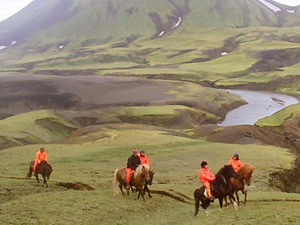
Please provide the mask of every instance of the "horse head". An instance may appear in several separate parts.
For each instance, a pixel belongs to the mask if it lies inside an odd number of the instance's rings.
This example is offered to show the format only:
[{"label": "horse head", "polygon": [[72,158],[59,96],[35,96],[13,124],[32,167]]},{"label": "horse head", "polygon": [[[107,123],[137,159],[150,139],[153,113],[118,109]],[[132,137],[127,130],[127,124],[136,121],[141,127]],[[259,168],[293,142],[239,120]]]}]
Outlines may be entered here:
[{"label": "horse head", "polygon": [[155,172],[153,172],[150,168],[149,170],[149,175],[146,180],[146,184],[148,185],[152,185],[152,182]]},{"label": "horse head", "polygon": [[149,179],[149,175],[150,167],[148,165],[144,164],[143,163],[142,168],[143,174],[145,175],[146,179]]},{"label": "horse head", "polygon": [[251,181],[252,175],[254,171],[254,167],[252,165],[248,164],[244,164],[239,170],[238,173],[239,173],[241,178],[243,178],[248,187],[251,183]]}]

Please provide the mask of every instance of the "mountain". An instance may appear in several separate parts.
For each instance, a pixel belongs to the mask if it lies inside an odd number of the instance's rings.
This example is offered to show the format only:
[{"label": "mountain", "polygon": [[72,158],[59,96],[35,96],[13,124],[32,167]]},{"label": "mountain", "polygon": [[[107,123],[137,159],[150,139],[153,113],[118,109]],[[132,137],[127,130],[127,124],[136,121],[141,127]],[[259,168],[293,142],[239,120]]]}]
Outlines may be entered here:
[{"label": "mountain", "polygon": [[85,45],[102,42],[117,38],[146,36],[157,37],[163,32],[171,32],[175,27],[180,25],[181,29],[190,30],[198,30],[216,27],[238,27],[261,26],[292,26],[299,25],[299,22],[293,22],[293,18],[297,18],[298,13],[289,16],[285,21],[281,21],[274,12],[257,0],[171,0],[90,0],[83,1],[77,0],[53,0],[49,1],[39,0],[34,0],[32,3],[20,12],[8,19],[0,23],[0,45],[6,46],[10,45],[13,41],[21,42],[28,41],[33,45],[45,41],[49,43],[65,44],[71,42],[77,42],[77,44]]},{"label": "mountain", "polygon": [[299,94],[299,81],[300,47],[299,28],[300,22],[299,7],[286,6],[270,0],[136,0],[55,0],[48,1],[35,0],[16,15],[0,23],[0,72],[20,72],[59,75],[96,75],[141,76],[145,77],[194,81],[208,86],[234,87],[268,90]]}]

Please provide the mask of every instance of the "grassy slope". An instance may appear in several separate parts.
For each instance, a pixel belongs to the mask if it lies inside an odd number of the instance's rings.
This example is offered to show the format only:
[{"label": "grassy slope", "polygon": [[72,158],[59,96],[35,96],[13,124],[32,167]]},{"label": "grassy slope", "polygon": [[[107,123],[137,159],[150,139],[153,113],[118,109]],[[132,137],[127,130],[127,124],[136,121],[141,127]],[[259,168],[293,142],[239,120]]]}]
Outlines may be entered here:
[{"label": "grassy slope", "polygon": [[0,143],[9,141],[14,143],[18,145],[25,143],[30,143],[49,142],[61,139],[67,137],[72,129],[76,129],[76,127],[56,115],[54,111],[48,110],[40,110],[42,111],[37,111],[26,113],[19,115],[10,117],[0,121],[0,126],[4,128],[0,130],[0,134],[1,138]]},{"label": "grassy slope", "polygon": [[291,106],[290,106],[272,115],[259,120],[256,124],[258,126],[269,126],[280,127],[284,122],[288,120],[292,120],[300,114],[300,104],[296,104]]},{"label": "grassy slope", "polygon": [[[0,55],[2,63],[2,71],[21,69],[29,72],[40,73],[44,71],[49,74],[54,73],[58,70],[81,71],[80,73],[107,75],[153,76],[160,77],[168,75],[168,78],[196,81],[210,80],[219,85],[236,85],[252,83],[265,83],[270,82],[277,78],[291,76],[299,76],[299,64],[292,51],[298,51],[300,44],[292,40],[296,35],[298,28],[271,28],[263,27],[232,29],[228,28],[213,29],[200,32],[196,31],[192,33],[179,27],[172,35],[167,35],[163,38],[152,40],[145,38],[140,38],[123,47],[120,42],[112,42],[76,49],[77,53],[67,47],[62,52],[55,49],[47,51],[42,54],[33,52],[23,57],[6,62],[5,54]],[[266,59],[261,53],[267,51],[275,51],[270,55],[278,55],[277,59],[267,61],[266,64],[270,63],[276,69],[267,71],[248,71],[254,64]],[[299,94],[299,82],[293,82],[279,88],[274,89],[279,92]],[[296,62],[291,65],[284,65],[277,69],[275,67],[283,61]],[[280,56],[276,51],[287,52],[292,59],[287,60],[286,56]],[[230,52],[225,56],[221,57],[221,52]],[[235,44],[226,44],[230,38]],[[210,59],[201,63],[198,61]]]},{"label": "grassy slope", "polygon": [[257,121],[255,125],[258,126],[268,129],[272,130],[279,133],[283,133],[288,136],[295,137],[293,136],[298,137],[299,131],[300,106],[300,104],[295,104],[277,112],[270,116],[261,119]]},{"label": "grassy slope", "polygon": [[[2,35],[0,39],[1,44],[14,36],[21,41],[29,41],[28,46],[47,44],[67,43],[72,40],[72,45],[84,44],[89,42],[94,44],[100,42],[111,39],[116,39],[138,35],[148,36],[157,35],[163,30],[170,31],[172,26],[177,22],[179,16],[187,18],[185,28],[189,30],[217,27],[242,27],[262,25],[273,25],[278,24],[278,19],[270,10],[255,1],[225,0],[221,3],[216,0],[209,1],[203,0],[194,0],[182,2],[178,0],[168,1],[153,0],[150,2],[146,0],[136,0],[121,2],[117,0],[105,0],[98,2],[90,0],[84,1],[74,0],[76,1],[66,0],[63,2],[57,0],[49,2],[45,2],[37,0],[16,15],[0,24],[1,31]],[[16,30],[24,27],[28,27],[16,36]],[[232,15],[229,17],[225,15]]]},{"label": "grassy slope", "polygon": [[[259,25],[271,25],[277,22],[276,16],[269,10],[256,1],[247,1],[227,0],[217,4],[213,1],[190,1],[188,8],[182,1],[159,1],[160,4],[150,4],[146,1],[138,9],[134,7],[141,1],[129,1],[121,5],[116,1],[106,1],[102,4],[86,1],[65,2],[64,12],[58,12],[57,19],[64,20],[59,24],[55,19],[47,22],[47,29],[30,39],[31,47],[22,45],[4,50],[0,52],[0,65],[2,71],[19,70],[28,72],[53,74],[59,71],[67,70],[84,74],[113,75],[140,75],[161,77],[166,75],[170,78],[197,81],[207,80],[216,82],[217,85],[235,85],[253,83],[266,83],[278,77],[282,77],[299,75],[299,61],[294,54],[291,49],[299,49],[298,27],[282,28],[273,28]],[[184,15],[182,23],[175,30],[169,31],[163,37],[152,39],[151,37],[177,21],[179,15]],[[2,24],[4,31],[10,22],[14,24],[23,16],[34,15],[33,9],[29,8]],[[291,58],[280,56],[273,61],[262,55],[262,51],[285,51]],[[253,65],[262,60],[267,60],[266,65],[272,64],[275,68],[264,71],[256,70],[248,71]],[[292,89],[286,87],[275,89],[280,92],[299,94],[297,90],[300,84],[296,84]],[[54,3],[47,3],[48,12],[37,16],[42,22],[52,12]],[[159,23],[155,24],[148,15],[153,12],[157,13]],[[280,62],[285,60],[296,63],[276,67]],[[60,44],[66,45],[62,51],[57,50]],[[228,52],[228,55],[221,57],[221,52]],[[287,15],[291,20],[294,15]],[[275,52],[271,55],[280,55]],[[229,11],[231,16],[227,17]]]},{"label": "grassy slope", "polygon": [[[192,83],[176,81],[133,79],[129,78],[110,80],[113,77],[90,77],[91,79],[81,83],[81,81],[77,82],[76,77],[67,79],[59,77],[53,78],[55,82],[51,82],[44,76],[36,76],[40,82],[40,88],[46,90],[47,87],[52,87],[64,90],[71,95],[74,93],[80,100],[77,107],[64,110],[59,106],[61,99],[49,101],[43,108],[47,108],[52,110],[46,110],[34,111],[22,114],[23,109],[9,111],[15,115],[0,121],[0,126],[7,128],[4,130],[0,130],[0,147],[3,148],[13,145],[18,145],[38,143],[45,143],[63,139],[69,135],[71,131],[79,127],[98,124],[119,123],[123,122],[145,124],[154,124],[160,127],[171,127],[185,132],[185,129],[192,129],[202,124],[212,123],[216,123],[222,119],[227,111],[236,106],[243,104],[243,100],[222,90],[216,90]],[[36,103],[35,97],[39,92],[31,92],[26,98],[32,98],[32,102],[28,102],[27,105],[32,110],[41,108],[40,103]],[[11,87],[2,93],[3,101],[9,98],[15,87]],[[4,114],[16,104],[13,100],[8,100],[12,102],[2,107]],[[16,94],[18,101],[23,101],[24,94],[20,93]],[[55,111],[55,106],[59,108],[59,116]],[[88,89],[85,88],[77,89],[89,85]],[[89,107],[88,103],[95,104]],[[96,98],[93,96],[101,96],[101,98]],[[107,99],[106,96],[112,96]],[[32,77],[28,74],[28,78]]]},{"label": "grassy slope", "polygon": [[[49,160],[54,169],[50,182],[50,189],[45,189],[42,184],[37,184],[33,179],[29,180],[11,179],[25,177],[29,162],[33,157],[36,151],[40,146],[34,145],[12,148],[0,151],[1,186],[0,220],[2,224],[17,224],[21,221],[26,224],[46,223],[65,224],[139,224],[143,222],[147,224],[195,224],[201,222],[205,224],[214,224],[221,221],[228,223],[232,223],[237,220],[242,224],[256,223],[265,224],[275,223],[282,224],[289,222],[296,224],[299,217],[296,210],[299,205],[299,195],[281,193],[269,187],[268,182],[268,175],[279,168],[289,168],[294,158],[287,150],[269,146],[245,145],[236,145],[212,143],[176,136],[168,135],[150,126],[137,126],[124,124],[117,129],[107,127],[98,133],[99,137],[105,133],[105,138],[79,144],[49,144],[45,145]],[[241,206],[239,211],[235,212],[232,207],[224,208],[224,213],[220,215],[217,202],[210,208],[212,215],[207,218],[203,218],[205,212],[201,211],[197,218],[193,218],[194,205],[189,203],[182,203],[164,196],[154,194],[153,199],[147,198],[147,204],[134,200],[135,194],[126,197],[113,195],[111,183],[115,169],[126,165],[126,161],[133,147],[145,148],[150,160],[152,169],[156,172],[151,189],[167,191],[175,195],[179,192],[191,198],[193,192],[200,184],[197,175],[201,160],[208,160],[211,171],[216,173],[221,166],[226,164],[233,152],[239,152],[243,161],[253,164],[256,168],[249,191],[249,201],[247,206]],[[82,182],[95,187],[94,191],[81,191],[67,190],[56,185],[57,182]],[[267,156],[268,160],[261,160],[261,155]]]}]

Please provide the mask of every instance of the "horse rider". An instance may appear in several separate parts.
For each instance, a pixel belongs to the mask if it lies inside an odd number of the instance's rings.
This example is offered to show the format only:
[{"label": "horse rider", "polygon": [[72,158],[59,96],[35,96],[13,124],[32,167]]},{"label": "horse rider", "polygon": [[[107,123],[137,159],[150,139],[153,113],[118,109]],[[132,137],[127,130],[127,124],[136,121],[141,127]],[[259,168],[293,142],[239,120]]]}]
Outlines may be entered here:
[{"label": "horse rider", "polygon": [[126,172],[127,183],[126,188],[128,191],[130,188],[130,181],[132,172],[141,164],[140,158],[139,158],[137,149],[135,147],[132,152],[132,155],[128,158]]},{"label": "horse rider", "polygon": [[208,196],[211,201],[214,201],[215,197],[213,195],[212,197],[211,188],[210,182],[214,180],[215,178],[214,174],[213,174],[208,170],[207,165],[208,165],[206,161],[202,161],[201,165],[201,169],[199,171],[199,178],[204,186],[206,187],[207,192]]},{"label": "horse rider", "polygon": [[35,161],[34,164],[33,168],[33,172],[36,172],[36,168],[38,164],[39,164],[43,161],[46,161],[47,163],[47,155],[45,151],[44,147],[41,147],[39,151],[37,152],[36,153]]},{"label": "horse rider", "polygon": [[140,159],[142,165],[146,164],[146,165],[150,166],[148,158],[145,153],[145,150],[143,149],[141,149],[139,154],[138,155],[138,156]]},{"label": "horse rider", "polygon": [[230,159],[228,163],[229,166],[230,164],[233,168],[235,172],[241,167],[242,167],[242,163],[239,159],[239,155],[238,153],[234,153],[234,154]]}]

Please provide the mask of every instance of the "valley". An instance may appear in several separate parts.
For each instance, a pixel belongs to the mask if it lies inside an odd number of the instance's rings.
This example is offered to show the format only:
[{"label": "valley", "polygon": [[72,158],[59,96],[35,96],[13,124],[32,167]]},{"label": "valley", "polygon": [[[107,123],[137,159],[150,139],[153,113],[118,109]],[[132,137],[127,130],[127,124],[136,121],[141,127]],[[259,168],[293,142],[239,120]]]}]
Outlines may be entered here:
[{"label": "valley", "polygon": [[[0,24],[0,224],[211,224],[299,224],[300,188],[299,176],[300,164],[300,70],[299,7],[286,6],[270,0],[259,1],[255,0],[150,0],[105,0],[101,1],[59,0],[48,1],[34,0],[29,6]],[[210,169],[214,174],[227,163],[234,153],[239,153],[242,162],[252,164],[255,169],[248,191],[248,202],[235,211],[232,206],[225,207],[220,213],[217,200],[209,209],[212,215],[206,216],[203,210],[194,218],[193,191],[201,185],[198,175],[201,162],[207,161]],[[146,202],[136,199],[136,192],[128,196],[114,195],[112,183],[115,169],[125,166],[133,148],[145,150],[155,174],[151,188],[153,198],[146,197]],[[29,164],[42,145],[47,153],[53,172],[46,188],[33,178],[26,179]],[[234,120],[247,112],[263,111],[267,108],[283,107],[251,121],[248,115],[237,124],[226,124],[226,117],[233,110],[247,106],[247,100],[262,103],[267,94],[254,99],[256,93],[272,93],[272,97],[258,111],[256,105],[234,115]],[[248,93],[249,99],[233,94],[239,92]]]}]

